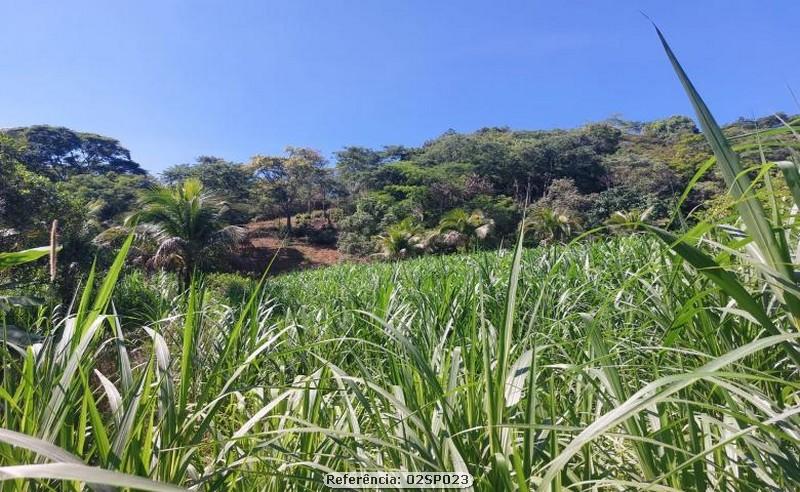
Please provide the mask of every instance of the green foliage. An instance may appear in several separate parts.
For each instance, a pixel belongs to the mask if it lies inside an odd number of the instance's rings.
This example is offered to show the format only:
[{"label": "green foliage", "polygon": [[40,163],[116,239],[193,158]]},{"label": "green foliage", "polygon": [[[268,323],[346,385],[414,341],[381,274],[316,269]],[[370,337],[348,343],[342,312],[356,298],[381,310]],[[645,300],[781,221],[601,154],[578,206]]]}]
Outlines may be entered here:
[{"label": "green foliage", "polygon": [[471,199],[468,203],[470,208],[480,210],[484,212],[485,216],[493,221],[495,225],[495,236],[502,237],[515,234],[519,222],[521,218],[521,212],[517,202],[510,197],[501,195],[495,196],[484,194],[480,194]]},{"label": "green foliage", "polygon": [[0,270],[4,270],[15,266],[34,261],[50,253],[51,253],[51,248],[47,246],[43,247],[35,248],[16,252],[0,252]]},{"label": "green foliage", "polygon": [[[10,273],[6,270],[28,263],[32,263],[45,256],[50,255],[50,269],[54,272],[57,252],[57,245],[53,245],[12,252],[0,252],[0,280]],[[21,291],[17,289],[17,292],[11,291],[11,295],[6,295],[15,284],[0,284],[0,313],[5,321],[7,317],[7,313],[15,308],[23,308],[42,305],[42,300],[32,296],[36,292]],[[27,345],[32,341],[31,334],[14,326],[5,337],[13,342],[24,340]]]},{"label": "green foliage", "polygon": [[[496,226],[498,238],[514,233],[519,219],[519,205],[527,199],[541,198],[552,180],[569,179],[576,185],[576,193],[583,194],[598,189],[606,172],[603,163],[604,156],[614,154],[622,142],[622,131],[607,124],[595,124],[573,131],[532,132],[515,131],[505,128],[485,128],[471,134],[460,134],[450,131],[395,160],[389,159],[379,151],[361,148],[348,148],[340,154],[339,177],[350,183],[347,189],[356,190],[354,217],[345,219],[341,225],[340,249],[347,252],[370,251],[369,238],[408,218],[430,227],[436,227],[450,211],[480,209]],[[363,204],[362,199],[381,205],[379,210]],[[358,179],[369,181],[359,185]]]},{"label": "green foliage", "polygon": [[[87,206],[59,188],[59,184],[31,171],[18,160],[20,146],[7,136],[0,134],[0,249],[9,251],[27,248],[50,242],[50,231],[52,222],[58,220],[58,234],[61,247],[60,259],[55,276],[54,292],[64,296],[60,301],[69,302],[81,269],[87,269],[93,260],[95,251],[90,239],[99,231],[99,225],[94,215],[95,209]],[[50,283],[50,275],[44,276],[39,269],[23,266],[15,271],[13,279],[0,279],[0,285],[8,281],[14,284],[28,284],[35,285],[44,282]]]},{"label": "green foliage", "polygon": [[309,243],[319,245],[334,245],[337,243],[338,235],[336,228],[328,225],[324,225],[317,227],[310,227],[304,232]]},{"label": "green foliage", "polygon": [[348,255],[352,255],[358,257],[365,257],[377,252],[377,243],[373,236],[368,236],[354,232],[340,232],[338,237],[337,246],[338,250]]},{"label": "green foliage", "polygon": [[116,288],[116,293],[114,297],[114,307],[118,315],[123,328],[128,332],[136,331],[139,336],[143,335],[141,328],[157,321],[168,315],[173,308],[173,301],[177,295],[177,284],[172,276],[163,272],[153,273],[148,273],[139,269],[135,269],[122,276]]},{"label": "green foliage", "polygon": [[58,192],[56,185],[46,178],[31,171],[19,160],[22,146],[7,135],[0,134],[0,228],[3,232],[0,236],[0,245],[7,249],[17,249],[41,240],[37,237],[28,239],[31,234],[35,236],[38,232],[46,231],[49,224],[70,205],[65,196]]},{"label": "green foliage", "polygon": [[212,302],[221,302],[230,306],[239,306],[246,302],[256,288],[256,282],[249,278],[243,277],[239,275],[230,273],[216,273],[207,275],[204,279],[207,294]]},{"label": "green foliage", "polygon": [[[0,415],[0,427],[45,441],[35,446],[0,446],[0,465],[34,463],[43,452],[52,462],[73,459],[115,471],[202,490],[321,490],[324,471],[463,470],[475,475],[475,490],[530,489],[549,481],[579,490],[601,484],[628,484],[682,490],[754,487],[793,491],[799,485],[787,461],[799,451],[797,441],[795,364],[777,348],[794,334],[763,338],[763,322],[726,308],[727,301],[715,284],[690,270],[657,243],[640,235],[533,250],[481,253],[368,265],[345,265],[277,277],[263,284],[231,275],[212,275],[181,294],[167,294],[166,312],[146,322],[147,341],[134,342],[111,315],[90,317],[84,307],[67,318],[78,321],[62,358],[49,339],[41,350],[43,365],[29,352],[8,358],[0,396],[8,409]],[[118,281],[113,297],[118,313],[126,298],[158,278],[130,275]],[[43,315],[38,323],[46,334],[59,321]],[[42,486],[58,487],[57,475],[40,475]],[[774,315],[768,322],[788,328],[787,319]],[[728,269],[749,268],[729,257]],[[758,288],[752,276],[746,286]]]},{"label": "green foliage", "polygon": [[439,232],[455,231],[463,235],[465,239],[463,249],[469,249],[473,242],[487,240],[494,230],[494,221],[486,216],[482,210],[475,210],[469,213],[462,209],[453,209],[442,217],[438,226]]},{"label": "green foliage", "polygon": [[126,223],[131,226],[139,226],[139,233],[149,235],[157,241],[158,248],[152,259],[153,266],[178,270],[183,272],[184,284],[188,284],[188,280],[196,267],[211,268],[222,253],[234,246],[240,241],[244,233],[241,227],[233,226],[225,226],[221,219],[226,205],[206,191],[199,180],[191,178],[173,187],[156,186],[142,192],[138,201],[138,210],[126,219]]},{"label": "green foliage", "polygon": [[145,174],[138,164],[131,160],[130,152],[115,139],[95,134],[74,131],[67,128],[44,125],[7,129],[0,132],[20,142],[22,148],[18,158],[30,171],[58,180],[63,180],[75,174],[86,173],[104,174],[110,172],[129,174]]},{"label": "green foliage", "polygon": [[388,227],[386,233],[379,237],[383,255],[387,258],[393,259],[404,258],[408,258],[414,256],[422,251],[420,234],[422,233],[422,229],[415,223],[411,217],[407,217],[401,221]]},{"label": "green foliage", "polygon": [[[586,223],[588,227],[595,227],[602,224],[616,212],[643,211],[651,206],[651,202],[646,199],[649,197],[640,195],[629,189],[621,188],[611,188],[597,194],[586,214]],[[661,209],[662,214],[668,212],[666,209]]]},{"label": "green foliage", "polygon": [[534,213],[545,210],[556,215],[563,215],[569,217],[577,223],[582,223],[586,222],[588,212],[597,198],[596,194],[587,195],[580,193],[574,183],[571,179],[557,179],[550,184],[542,197],[533,204]]},{"label": "green foliage", "polygon": [[381,166],[385,164],[406,158],[408,153],[404,147],[384,148],[383,152],[361,147],[351,146],[336,152],[336,173],[344,188],[351,196],[379,188]]},{"label": "green foliage", "polygon": [[334,245],[337,241],[337,229],[332,222],[328,220],[328,216],[321,211],[315,211],[310,214],[304,213],[294,215],[295,226],[293,230],[293,235],[300,237],[305,237],[309,243],[319,245]]},{"label": "green foliage", "polygon": [[80,207],[98,207],[95,213],[97,220],[104,222],[114,220],[120,221],[134,207],[139,193],[154,184],[151,178],[141,175],[127,175],[110,172],[105,174],[77,174],[58,184],[57,189]]},{"label": "green foliage", "polygon": [[355,211],[351,214],[342,218],[338,224],[341,233],[339,237],[338,248],[343,252],[350,255],[365,256],[376,252],[376,242],[374,238],[381,230],[381,222],[389,208],[387,204],[393,201],[391,196],[371,193],[364,196],[356,201]]},{"label": "green foliage", "polygon": [[[653,220],[666,221],[673,213],[675,198],[710,155],[710,148],[687,117],[673,117],[652,123],[626,122],[618,118],[572,130],[520,131],[503,128],[485,128],[465,135],[449,131],[418,148],[388,147],[377,149],[350,146],[337,153],[336,170],[329,168],[323,156],[312,149],[290,147],[284,156],[256,156],[245,166],[214,157],[199,157],[196,163],[173,166],[161,175],[167,185],[198,178],[207,189],[226,201],[218,220],[227,223],[242,223],[257,217],[268,219],[284,216],[286,233],[321,244],[336,242],[341,251],[358,256],[376,253],[375,237],[386,233],[389,227],[410,217],[424,227],[435,228],[450,210],[480,210],[496,225],[492,240],[482,243],[489,248],[514,235],[525,203],[564,214],[587,229],[604,223],[613,213],[650,209]],[[129,173],[139,172],[123,167],[125,149],[115,149],[116,141],[77,132],[61,128],[35,127],[11,130],[0,136],[0,155],[5,163],[0,189],[0,227],[6,231],[0,240],[6,247],[18,248],[37,243],[52,219],[59,218],[67,262],[84,269],[95,253],[88,241],[102,228],[117,224],[122,216],[135,208],[135,191],[152,183],[148,177]],[[764,135],[760,149],[748,129],[758,125],[773,125],[781,119],[773,117],[754,121],[741,120],[726,128],[727,134],[735,134],[743,162],[755,164],[762,148],[768,161],[789,159],[785,136],[772,126]],[[699,181],[682,205],[681,213],[697,215],[710,205],[718,217],[714,203],[722,188],[722,177],[712,171]],[[328,225],[291,224],[297,213],[318,214]],[[51,152],[50,162],[33,172],[25,160],[36,153]],[[12,208],[31,210],[30,218],[7,212]],[[332,207],[343,211],[336,220],[326,211]],[[54,185],[48,177],[62,181]]]},{"label": "green foliage", "polygon": [[236,223],[243,223],[252,218],[255,212],[256,202],[254,195],[254,189],[255,179],[251,171],[245,165],[230,162],[218,157],[206,156],[197,157],[196,163],[175,165],[161,172],[162,180],[169,185],[175,185],[191,178],[199,179],[203,184],[205,188],[226,201],[230,206],[225,213],[227,222]]},{"label": "green foliage", "polygon": [[580,225],[577,219],[567,214],[566,212],[554,210],[546,207],[538,207],[534,212],[530,218],[526,220],[526,228],[532,230],[534,238],[541,243],[546,244],[551,244],[555,242],[567,242],[572,236],[578,232]]},{"label": "green foliage", "polygon": [[683,116],[673,116],[666,119],[654,121],[643,126],[642,131],[643,135],[671,143],[683,136],[687,134],[691,135],[700,133],[694,122],[690,118]]},{"label": "green foliage", "polygon": [[287,147],[287,157],[263,156],[254,156],[248,166],[249,170],[253,172],[258,182],[256,192],[269,200],[261,205],[274,206],[286,219],[286,228],[291,234],[292,226],[292,215],[297,212],[299,207],[305,203],[310,213],[316,200],[325,204],[334,185],[329,176],[329,172],[326,167],[327,162],[319,152],[308,148]]},{"label": "green foliage", "polygon": [[3,161],[0,167],[0,225],[4,229],[14,229],[4,233],[2,240],[6,240],[15,232],[21,235],[34,234],[37,230],[46,229],[47,224],[57,217],[69,204],[65,197],[59,193],[55,185],[47,179],[29,171],[21,164],[11,161]]},{"label": "green foliage", "polygon": [[[664,163],[629,154],[622,154],[607,158],[605,162],[608,170],[607,180],[609,187],[591,198],[583,210],[587,227],[595,227],[601,225],[615,212],[643,211],[650,208],[651,219],[658,221],[666,220],[674,211],[676,200],[684,186],[683,180],[670,166]],[[575,214],[574,217],[579,217],[583,214]]]},{"label": "green foliage", "polygon": [[[714,156],[736,206],[739,218],[745,226],[745,232],[740,234],[749,236],[754,245],[745,254],[745,259],[755,268],[761,271],[765,282],[775,294],[777,300],[790,318],[796,332],[800,324],[800,300],[794,266],[797,261],[791,236],[781,229],[783,221],[777,202],[772,198],[772,217],[768,216],[763,204],[754,191],[754,187],[745,169],[705,103],[691,82],[669,46],[660,30],[655,27],[667,55],[696,112],[705,136],[714,152]],[[747,292],[735,275],[726,270],[704,252],[664,231],[654,230],[658,235],[688,262],[708,277],[760,323],[770,335],[779,336],[785,332],[775,326],[761,304]],[[798,179],[797,162],[788,162],[781,166],[788,186],[792,189],[794,197],[800,197],[800,179]],[[787,354],[796,364],[800,364],[800,353],[794,344],[786,340],[784,346]],[[771,191],[768,165],[762,152],[762,170],[766,172],[766,187]],[[796,201],[795,207],[800,207],[800,201]]]}]

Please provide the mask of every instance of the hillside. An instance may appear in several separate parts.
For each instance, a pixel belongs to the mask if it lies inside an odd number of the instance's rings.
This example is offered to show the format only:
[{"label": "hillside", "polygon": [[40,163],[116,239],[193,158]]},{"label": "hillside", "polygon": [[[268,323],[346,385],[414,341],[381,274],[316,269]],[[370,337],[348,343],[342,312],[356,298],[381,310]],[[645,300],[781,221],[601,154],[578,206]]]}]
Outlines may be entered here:
[{"label": "hillside", "polygon": [[[602,227],[614,213],[647,213],[650,220],[661,224],[673,215],[679,197],[697,170],[712,157],[693,121],[683,116],[645,123],[613,119],[570,130],[535,131],[488,128],[465,134],[449,131],[419,147],[387,146],[380,149],[349,147],[336,152],[333,165],[318,152],[308,148],[288,148],[285,156],[256,156],[248,163],[235,163],[216,157],[200,157],[196,163],[176,165],[157,178],[146,174],[116,139],[46,125],[6,130],[0,136],[3,179],[0,185],[0,247],[14,250],[46,241],[49,225],[58,218],[60,238],[65,247],[61,269],[74,265],[85,269],[97,254],[107,258],[124,228],[124,221],[136,211],[140,193],[156,185],[173,186],[192,178],[201,181],[204,195],[218,203],[213,222],[218,229],[235,223],[246,227],[248,237],[227,252],[215,246],[202,256],[204,270],[259,272],[287,237],[291,245],[281,250],[274,271],[278,272],[350,260],[403,257],[495,247],[512,241],[526,201],[531,205],[531,244],[566,241],[580,232]],[[723,128],[747,164],[761,162],[755,137],[758,133],[767,160],[786,160],[790,147],[797,145],[784,122],[794,118],[783,114],[751,120],[741,119]],[[725,214],[722,179],[713,167],[697,181],[679,209],[688,220]],[[159,240],[153,235],[136,249],[140,264],[155,265]],[[15,211],[26,209],[24,218]],[[66,296],[72,285],[63,286]]]},{"label": "hillside", "polygon": [[247,234],[247,242],[239,251],[237,261],[241,261],[237,269],[242,271],[263,272],[268,266],[271,273],[278,273],[333,265],[338,263],[344,259],[342,254],[336,249],[335,245],[314,244],[305,238],[293,237],[286,237],[279,232],[280,228],[276,220],[256,221],[246,224]]}]

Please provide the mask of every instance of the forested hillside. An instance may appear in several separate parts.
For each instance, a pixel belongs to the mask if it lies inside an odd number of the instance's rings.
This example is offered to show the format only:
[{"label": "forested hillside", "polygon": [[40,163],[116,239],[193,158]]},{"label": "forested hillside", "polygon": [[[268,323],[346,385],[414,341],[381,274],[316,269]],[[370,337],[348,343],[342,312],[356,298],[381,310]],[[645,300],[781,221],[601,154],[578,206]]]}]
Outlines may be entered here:
[{"label": "forested hillside", "polygon": [[[3,177],[0,183],[0,249],[13,250],[44,243],[54,219],[63,248],[59,270],[84,270],[98,253],[102,260],[125,233],[124,221],[140,206],[143,192],[157,186],[175,187],[191,178],[201,181],[203,197],[213,198],[215,228],[273,219],[270,235],[297,237],[311,244],[336,245],[343,255],[353,257],[403,257],[495,246],[511,238],[528,202],[529,242],[558,242],[604,225],[612,214],[647,214],[648,220],[666,225],[675,210],[678,198],[697,171],[712,155],[692,119],[678,116],[646,123],[612,119],[570,130],[527,131],[488,127],[465,135],[450,130],[418,147],[388,146],[379,149],[348,147],[336,152],[332,163],[314,149],[289,147],[282,156],[257,155],[244,164],[202,155],[196,162],[172,166],[156,177],[148,174],[116,139],[57,127],[43,126],[10,129],[0,132],[0,155]],[[755,136],[759,129],[766,160],[785,159],[794,141],[781,121],[793,119],[783,114],[753,120],[740,119],[724,128],[748,162],[760,162]],[[714,199],[725,189],[714,169],[703,174],[679,207],[684,217],[717,212]],[[150,230],[140,229],[137,253],[140,264],[149,264],[163,242]],[[243,262],[229,261],[237,253],[229,248],[199,266],[205,269],[241,270]],[[163,265],[184,270],[187,265],[172,261]]]}]

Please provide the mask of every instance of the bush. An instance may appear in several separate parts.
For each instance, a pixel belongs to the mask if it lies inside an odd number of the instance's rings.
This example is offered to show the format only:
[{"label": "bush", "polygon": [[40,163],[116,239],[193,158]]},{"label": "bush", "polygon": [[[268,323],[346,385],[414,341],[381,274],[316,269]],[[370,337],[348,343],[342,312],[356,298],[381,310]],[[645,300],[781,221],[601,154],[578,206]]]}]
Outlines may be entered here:
[{"label": "bush", "polygon": [[306,232],[306,236],[309,243],[320,245],[329,245],[336,244],[337,240],[337,231],[334,227],[326,225],[319,227],[310,227]]},{"label": "bush", "polygon": [[587,229],[602,225],[614,212],[625,212],[637,211],[641,213],[652,207],[651,212],[647,215],[652,220],[658,221],[668,217],[672,208],[672,202],[667,199],[663,199],[653,194],[640,194],[628,188],[616,187],[599,193],[587,213],[586,224]]},{"label": "bush", "polygon": [[177,296],[177,281],[173,274],[162,272],[151,274],[137,269],[129,272],[120,280],[115,289],[113,300],[115,308],[119,314],[122,325],[127,328],[138,328],[149,323],[160,320],[168,315],[173,306],[173,301]]},{"label": "bush", "polygon": [[353,232],[344,232],[339,236],[338,245],[338,250],[348,255],[359,256],[367,256],[376,253],[378,249],[376,242],[372,237]]},{"label": "bush", "polygon": [[359,256],[371,254],[377,251],[373,237],[382,232],[381,223],[387,211],[387,205],[384,197],[377,194],[369,194],[356,201],[356,210],[350,215],[341,219],[339,223],[340,235],[338,245],[340,251],[347,254]]},{"label": "bush", "polygon": [[297,213],[293,218],[293,225],[298,227],[302,227],[310,222],[312,217],[307,213]]},{"label": "bush", "polygon": [[572,179],[556,179],[549,186],[544,196],[535,202],[533,206],[534,210],[540,211],[548,209],[560,215],[566,216],[579,223],[585,222],[585,216],[591,205],[592,200],[595,196],[594,194],[588,195],[580,194]]},{"label": "bush", "polygon": [[658,120],[648,124],[643,127],[643,135],[660,139],[672,143],[682,135],[689,134],[697,134],[699,131],[693,120],[685,116],[673,116],[666,119]]},{"label": "bush", "polygon": [[221,273],[208,275],[205,280],[207,294],[216,299],[226,304],[235,306],[247,301],[255,286],[254,280],[234,273]]},{"label": "bush", "polygon": [[344,212],[341,208],[332,208],[328,210],[328,213],[331,221],[335,223],[339,222],[345,217]]},{"label": "bush", "polygon": [[495,224],[495,236],[499,238],[508,235],[515,234],[516,227],[521,218],[520,210],[516,203],[511,197],[500,195],[501,196],[479,195],[469,202],[469,208],[483,211],[486,217],[493,220]]}]

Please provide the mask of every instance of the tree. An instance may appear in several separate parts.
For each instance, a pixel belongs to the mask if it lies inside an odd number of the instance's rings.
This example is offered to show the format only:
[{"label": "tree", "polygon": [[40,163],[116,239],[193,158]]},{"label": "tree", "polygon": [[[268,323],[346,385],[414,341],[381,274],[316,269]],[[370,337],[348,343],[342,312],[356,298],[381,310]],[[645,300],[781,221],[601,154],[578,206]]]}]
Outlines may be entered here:
[{"label": "tree", "polygon": [[539,210],[549,209],[559,215],[563,215],[569,217],[577,222],[582,222],[591,208],[593,200],[597,198],[597,194],[583,194],[579,192],[572,179],[566,178],[560,178],[552,181],[543,196],[533,204],[534,215]]},{"label": "tree", "polygon": [[545,138],[523,142],[515,148],[514,153],[518,168],[516,179],[525,181],[518,183],[519,189],[514,191],[518,198],[528,194],[533,198],[541,196],[553,180],[561,178],[571,178],[582,193],[599,191],[605,171],[602,161],[602,156],[615,151],[621,132],[610,127],[594,125],[581,131],[549,135]]},{"label": "tree", "polygon": [[169,167],[161,173],[162,180],[168,184],[174,185],[190,178],[200,179],[206,189],[229,200],[241,202],[251,199],[253,180],[252,172],[243,165],[231,162],[221,158],[212,156],[199,156],[194,163],[181,164]]},{"label": "tree", "polygon": [[395,145],[386,146],[381,150],[375,150],[364,147],[351,146],[335,153],[336,159],[336,176],[348,194],[355,195],[362,192],[374,190],[381,187],[381,168],[386,164],[408,160],[413,155],[413,151],[403,146]]},{"label": "tree", "polygon": [[[58,220],[57,233],[61,250],[59,257],[55,291],[67,302],[74,291],[75,274],[78,267],[90,264],[95,259],[91,239],[96,233],[94,215],[95,209],[79,201],[59,188],[58,184],[39,174],[33,172],[17,159],[22,149],[19,142],[5,135],[0,134],[0,250],[15,250],[38,245],[49,241],[52,221]],[[20,284],[34,280],[41,275],[40,271],[23,267],[15,272],[14,282]]]},{"label": "tree", "polygon": [[182,182],[190,178],[200,179],[206,189],[225,200],[231,205],[226,214],[226,219],[235,223],[247,222],[253,216],[255,208],[254,197],[254,186],[255,182],[252,172],[244,165],[228,161],[219,157],[207,156],[199,156],[193,164],[181,164],[169,167],[161,173],[162,180],[172,185]]},{"label": "tree", "polygon": [[19,143],[10,137],[0,134],[0,248],[7,250],[21,249],[25,247],[43,242],[46,238],[49,225],[54,219],[60,219],[63,225],[67,223],[67,217],[74,218],[75,208],[63,193],[60,193],[55,183],[40,175],[33,172],[20,162],[19,157],[23,149]]},{"label": "tree", "polygon": [[526,226],[534,231],[536,238],[543,243],[548,244],[552,242],[563,242],[570,238],[577,229],[578,223],[572,218],[564,214],[548,208],[541,208],[528,220]]},{"label": "tree", "polygon": [[444,215],[439,224],[439,232],[454,231],[463,234],[466,239],[465,249],[469,247],[475,237],[482,240],[487,238],[492,231],[495,223],[480,210],[475,210],[471,213],[468,213],[462,209],[456,208]]},{"label": "tree", "polygon": [[[340,233],[337,245],[338,249],[344,253],[357,256],[364,256],[375,253],[375,245],[374,237],[380,233],[389,207],[388,203],[374,193],[366,193],[355,201],[354,211],[341,219],[338,223]],[[399,221],[392,218],[390,224]]]},{"label": "tree", "polygon": [[125,223],[129,226],[145,224],[147,232],[153,236],[158,243],[158,248],[153,258],[153,265],[157,267],[172,267],[182,272],[184,285],[187,285],[195,268],[206,266],[218,248],[227,248],[239,242],[244,232],[242,228],[235,226],[226,226],[219,220],[227,205],[203,189],[203,184],[197,179],[191,178],[173,187],[155,186],[143,192],[138,201],[139,211],[129,216]]},{"label": "tree", "polygon": [[77,206],[86,207],[90,205],[97,207],[95,217],[101,222],[109,221],[129,213],[135,205],[139,193],[154,184],[153,178],[145,175],[128,175],[109,172],[105,174],[78,174],[70,177],[65,181],[57,183],[57,189],[76,202]]},{"label": "tree", "polygon": [[380,152],[363,147],[351,146],[335,153],[336,159],[336,170],[337,176],[343,184],[348,193],[352,195],[369,188],[370,176],[382,163],[382,157]]},{"label": "tree", "polygon": [[287,157],[264,156],[258,155],[252,158],[249,167],[259,182],[260,191],[273,203],[277,205],[286,220],[287,231],[291,233],[292,229],[292,216],[297,210],[298,205],[311,203],[315,194],[319,191],[327,174],[326,166],[327,162],[318,151],[306,148],[286,147]]},{"label": "tree", "polygon": [[420,236],[422,229],[415,223],[410,216],[397,223],[387,228],[386,234],[378,236],[382,247],[384,257],[392,259],[399,258],[406,258],[414,255],[422,250],[422,239]]},{"label": "tree", "polygon": [[2,132],[24,144],[24,149],[20,155],[20,161],[32,171],[57,180],[63,180],[72,175],[80,173],[105,173],[110,171],[125,174],[147,174],[138,164],[133,161],[129,151],[115,139],[95,134],[74,131],[68,128],[43,125],[29,127],[13,128]]},{"label": "tree", "polygon": [[686,134],[697,134],[699,131],[693,120],[684,116],[673,116],[665,119],[654,121],[645,125],[642,130],[643,135],[656,138],[666,143],[672,143],[680,136]]}]

